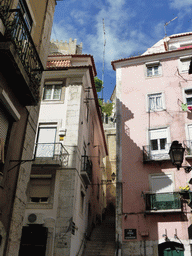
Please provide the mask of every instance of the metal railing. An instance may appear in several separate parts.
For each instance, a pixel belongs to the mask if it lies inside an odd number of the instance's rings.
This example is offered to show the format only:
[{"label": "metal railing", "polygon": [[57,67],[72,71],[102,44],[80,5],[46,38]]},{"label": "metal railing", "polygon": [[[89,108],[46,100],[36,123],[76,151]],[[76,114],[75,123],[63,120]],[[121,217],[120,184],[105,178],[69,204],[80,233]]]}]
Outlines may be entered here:
[{"label": "metal railing", "polygon": [[40,100],[39,99],[39,91],[41,76],[43,70],[43,66],[40,59],[39,55],[37,51],[30,33],[27,26],[20,9],[9,9],[12,1],[8,0],[0,0],[0,17],[4,23],[5,29],[5,33],[4,37],[6,41],[10,41],[14,43],[16,51],[23,66],[30,80],[29,87],[36,101]]},{"label": "metal railing", "polygon": [[86,172],[88,176],[90,181],[92,181],[92,163],[88,156],[82,156],[82,160],[81,161],[82,165],[81,166],[81,170],[82,172]]},{"label": "metal railing", "polygon": [[11,5],[13,2],[13,0],[0,0],[0,19],[4,22],[2,23],[6,24],[9,14],[9,12]]},{"label": "metal railing", "polygon": [[151,146],[150,145],[144,146],[143,147],[143,160],[144,162],[149,161],[154,161],[169,160],[170,158],[169,154],[169,150],[171,145],[171,143],[167,144],[165,145],[165,149],[159,150],[153,150]]},{"label": "metal railing", "polygon": [[44,159],[51,159],[57,161],[61,161],[61,163],[64,163],[68,161],[68,158],[69,154],[67,150],[65,148],[62,143],[36,143],[35,145],[35,149],[34,158],[37,159],[43,158]]},{"label": "metal railing", "polygon": [[146,210],[149,211],[168,210],[182,209],[181,208],[181,196],[179,192],[158,193],[149,192],[145,193],[144,194],[145,202],[146,206]]}]

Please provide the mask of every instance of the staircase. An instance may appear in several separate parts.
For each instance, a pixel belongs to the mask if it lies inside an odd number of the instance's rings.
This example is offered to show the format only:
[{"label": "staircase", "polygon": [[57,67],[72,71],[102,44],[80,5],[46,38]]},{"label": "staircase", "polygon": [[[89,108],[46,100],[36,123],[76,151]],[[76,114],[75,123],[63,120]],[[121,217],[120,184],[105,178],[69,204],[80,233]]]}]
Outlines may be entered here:
[{"label": "staircase", "polygon": [[86,244],[84,251],[83,256],[115,256],[115,217],[112,215],[107,215],[102,223],[94,228],[91,235],[90,240],[87,241]]}]

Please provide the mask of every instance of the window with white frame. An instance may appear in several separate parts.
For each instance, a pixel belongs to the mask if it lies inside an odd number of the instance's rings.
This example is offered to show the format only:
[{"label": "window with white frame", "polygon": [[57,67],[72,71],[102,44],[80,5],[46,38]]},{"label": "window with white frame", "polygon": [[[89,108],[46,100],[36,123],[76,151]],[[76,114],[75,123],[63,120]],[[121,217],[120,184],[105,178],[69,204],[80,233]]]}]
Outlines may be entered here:
[{"label": "window with white frame", "polygon": [[164,94],[162,93],[155,93],[153,94],[148,94],[148,110],[151,111],[159,111],[165,109],[164,96]]},{"label": "window with white frame", "polygon": [[187,106],[192,106],[192,89],[185,89],[184,92],[185,99],[187,104]]},{"label": "window with white frame", "polygon": [[167,153],[168,151],[168,144],[167,146],[168,140],[168,128],[161,128],[159,129],[155,129],[149,130],[149,134],[150,150],[151,154],[158,154]]},{"label": "window with white frame", "polygon": [[45,84],[43,98],[43,100],[60,100],[61,98],[62,87],[62,83],[58,82],[55,82],[51,84],[49,83],[50,84]]},{"label": "window with white frame", "polygon": [[155,61],[157,62],[152,62],[144,64],[146,65],[146,76],[149,77],[155,77],[161,75],[162,71],[161,73],[161,66],[159,61]]},{"label": "window with white frame", "polygon": [[39,125],[37,140],[36,149],[36,157],[53,157],[57,148],[55,148],[55,144],[56,136],[57,129],[56,124],[50,125],[46,124],[48,125]]},{"label": "window with white frame", "polygon": [[188,74],[190,63],[192,56],[187,56],[185,57],[181,57],[180,60],[180,72],[184,72],[183,73],[187,72]]}]

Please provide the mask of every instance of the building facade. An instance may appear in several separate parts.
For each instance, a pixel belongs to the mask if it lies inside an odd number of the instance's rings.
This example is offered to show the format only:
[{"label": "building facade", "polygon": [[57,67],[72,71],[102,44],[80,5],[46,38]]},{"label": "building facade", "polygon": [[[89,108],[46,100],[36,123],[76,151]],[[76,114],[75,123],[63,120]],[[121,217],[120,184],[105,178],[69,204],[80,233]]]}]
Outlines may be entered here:
[{"label": "building facade", "polygon": [[[109,117],[105,112],[103,115],[103,122],[106,140],[107,145],[108,149],[108,156],[106,156],[104,163],[106,170],[106,178],[104,179],[108,180],[108,182],[105,187],[106,191],[106,204],[109,209],[111,205],[115,211],[116,199],[116,109],[115,105],[116,99],[115,89],[110,99],[111,100],[112,108],[112,113]],[[105,103],[108,105],[109,101]],[[112,179],[113,177],[114,175],[114,179]]]},{"label": "building facade", "polygon": [[[103,160],[107,153],[107,149],[102,122],[100,108],[98,102],[97,95],[94,83],[94,78],[96,71],[93,57],[90,55],[76,54],[81,45],[76,45],[76,40],[70,40],[68,44],[61,42],[51,42],[50,56],[48,57],[47,68],[44,73],[44,86],[41,103],[38,127],[36,138],[35,159],[32,168],[30,180],[27,192],[27,205],[25,213],[24,223],[20,249],[20,255],[27,255],[32,249],[34,254],[38,252],[41,245],[41,255],[53,256],[68,255],[73,256],[82,254],[84,247],[85,241],[90,235],[93,227],[98,223],[102,221],[102,215],[106,206],[104,189],[101,185],[105,172]],[[67,46],[67,53],[61,51]]]},{"label": "building facade", "polygon": [[162,39],[140,56],[113,61],[112,65],[116,73],[116,99],[117,121],[117,166],[116,227],[117,239],[119,243],[119,254],[124,256],[133,255],[159,256],[164,255],[191,255],[191,227],[192,223],[191,212],[191,173],[186,173],[183,167],[178,171],[171,163],[169,153],[171,143],[176,140],[183,144],[186,150],[183,166],[191,165],[191,139],[192,115],[191,111],[192,97],[192,79],[188,73],[192,50],[192,33],[184,33],[170,36]]},{"label": "building facade", "polygon": [[0,71],[0,255],[18,255],[20,243],[23,221],[27,197],[25,193],[30,176],[31,165],[33,156],[33,152],[39,109],[39,100],[43,83],[42,72],[46,65],[48,50],[53,18],[56,2],[55,0],[42,1],[22,0],[0,0],[0,54],[1,58]]}]

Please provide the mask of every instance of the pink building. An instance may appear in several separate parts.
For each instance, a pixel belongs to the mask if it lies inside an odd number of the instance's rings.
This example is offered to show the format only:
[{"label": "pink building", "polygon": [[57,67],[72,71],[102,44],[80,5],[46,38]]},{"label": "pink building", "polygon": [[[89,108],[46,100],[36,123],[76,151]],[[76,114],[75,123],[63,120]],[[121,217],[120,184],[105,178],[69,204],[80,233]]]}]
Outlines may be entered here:
[{"label": "pink building", "polygon": [[177,139],[185,148],[185,158],[182,166],[192,165],[192,114],[191,110],[192,102],[192,76],[188,74],[192,51],[192,33],[183,33],[164,38],[146,51],[143,55],[114,61],[112,63],[113,68],[116,72],[116,97],[117,119],[117,169],[116,230],[119,247],[119,255],[128,256],[137,256],[141,255],[154,256],[182,255],[187,256],[192,255],[192,218],[190,205],[192,193],[188,190],[185,194],[181,193],[182,188],[192,188],[189,182],[191,178],[191,173],[186,173],[183,167],[178,171],[172,164],[168,153],[172,142]]}]

